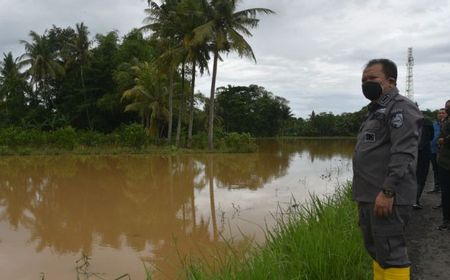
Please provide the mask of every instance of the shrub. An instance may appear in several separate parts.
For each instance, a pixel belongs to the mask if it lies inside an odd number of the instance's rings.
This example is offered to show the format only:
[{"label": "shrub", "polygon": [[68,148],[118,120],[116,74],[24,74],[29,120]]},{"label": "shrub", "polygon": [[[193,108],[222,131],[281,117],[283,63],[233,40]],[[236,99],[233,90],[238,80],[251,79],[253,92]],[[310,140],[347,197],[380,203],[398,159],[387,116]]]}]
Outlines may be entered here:
[{"label": "shrub", "polygon": [[12,147],[27,146],[39,146],[44,145],[47,141],[47,135],[41,131],[34,129],[26,129],[26,130],[19,128],[14,127],[5,128],[0,130],[0,145]]},{"label": "shrub", "polygon": [[94,131],[79,131],[78,134],[77,140],[78,144],[86,146],[94,147],[95,146],[114,143],[113,139],[102,133]]},{"label": "shrub", "polygon": [[250,152],[254,152],[257,150],[257,146],[252,139],[251,140],[250,134],[246,133],[239,134],[239,133],[234,132],[228,134],[219,142],[220,148],[228,152],[245,153]]},{"label": "shrub", "polygon": [[199,149],[206,149],[208,146],[208,137],[206,132],[201,132],[197,134],[192,136],[192,148]]},{"label": "shrub", "polygon": [[147,136],[141,124],[131,124],[129,125],[125,125],[120,127],[116,132],[118,135],[119,140],[121,145],[129,146],[132,147],[136,148],[140,148],[146,143],[147,137]]},{"label": "shrub", "polygon": [[52,132],[48,132],[48,144],[50,144],[58,148],[67,149],[72,150],[75,146],[77,144],[76,137],[77,139],[77,134],[74,128],[73,128],[69,126],[69,127],[60,128]]}]

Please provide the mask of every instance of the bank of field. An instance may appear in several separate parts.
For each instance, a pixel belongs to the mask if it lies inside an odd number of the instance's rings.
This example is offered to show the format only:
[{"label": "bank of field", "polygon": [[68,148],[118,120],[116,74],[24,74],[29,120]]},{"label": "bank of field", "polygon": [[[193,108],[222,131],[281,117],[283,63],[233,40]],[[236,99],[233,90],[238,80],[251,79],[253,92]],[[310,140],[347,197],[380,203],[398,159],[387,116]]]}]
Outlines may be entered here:
[{"label": "bank of field", "polygon": [[[0,128],[0,156],[5,155],[44,155],[67,154],[82,154],[86,155],[103,154],[149,154],[162,153],[166,154],[171,153],[195,153],[208,151],[207,146],[208,141],[206,133],[201,133],[193,136],[190,149],[186,149],[186,135],[181,136],[178,146],[174,145],[176,141],[172,140],[172,145],[168,144],[164,138],[152,139],[140,124],[132,124],[121,126],[113,132],[106,134],[94,131],[76,130],[71,127],[60,128],[53,131],[46,131],[34,129],[24,129],[15,127],[5,128]],[[258,147],[248,133],[227,133],[219,131],[215,136],[214,142],[215,152],[234,153],[248,153],[255,152]]]},{"label": "bank of field", "polygon": [[321,280],[340,279],[345,280],[370,279],[371,262],[364,249],[357,223],[357,211],[355,203],[351,199],[350,183],[345,186],[339,188],[335,194],[324,199],[313,197],[310,204],[306,206],[291,207],[287,214],[279,222],[276,228],[267,234],[267,240],[265,245],[255,248],[244,257],[237,257],[237,253],[231,252],[227,258],[216,258],[213,264],[203,261],[191,261],[188,266],[186,272],[187,279],[288,279],[308,279]]}]

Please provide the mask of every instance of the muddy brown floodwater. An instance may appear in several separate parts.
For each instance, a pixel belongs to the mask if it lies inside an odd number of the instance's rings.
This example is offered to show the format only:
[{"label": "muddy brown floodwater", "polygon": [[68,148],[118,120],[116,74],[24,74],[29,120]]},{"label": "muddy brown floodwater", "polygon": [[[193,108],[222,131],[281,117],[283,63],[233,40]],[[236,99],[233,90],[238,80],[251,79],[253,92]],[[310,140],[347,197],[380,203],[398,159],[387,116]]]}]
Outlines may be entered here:
[{"label": "muddy brown floodwater", "polygon": [[332,193],[339,182],[344,182],[351,177],[351,155],[355,141],[345,140],[287,140],[281,141],[268,140],[260,142],[261,148],[257,154],[214,154],[119,156],[78,156],[0,157],[0,264],[1,278],[19,280],[40,279],[44,275],[46,280],[63,279],[76,279],[76,262],[84,254],[90,257],[89,271],[107,279],[113,279],[127,273],[134,279],[145,279],[144,263],[152,272],[155,279],[176,279],[180,270],[180,258],[186,255],[209,255],[223,245],[223,238],[233,238],[235,246],[243,245],[248,239],[258,242],[264,242],[264,228],[273,226],[278,209],[305,201],[311,193],[319,194]]}]

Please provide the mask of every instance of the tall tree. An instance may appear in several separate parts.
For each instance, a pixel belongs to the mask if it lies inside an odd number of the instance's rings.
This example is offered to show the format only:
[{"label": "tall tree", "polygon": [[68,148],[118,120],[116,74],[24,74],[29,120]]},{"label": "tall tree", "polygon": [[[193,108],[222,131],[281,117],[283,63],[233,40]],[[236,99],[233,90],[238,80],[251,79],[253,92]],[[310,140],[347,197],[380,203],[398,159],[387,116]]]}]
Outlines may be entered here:
[{"label": "tall tree", "polygon": [[72,63],[79,67],[81,88],[83,95],[85,106],[85,110],[86,116],[88,123],[90,129],[92,129],[92,123],[89,112],[89,107],[87,104],[86,90],[84,68],[89,65],[92,59],[92,54],[89,49],[90,43],[88,36],[89,32],[87,26],[85,26],[83,22],[79,24],[76,24],[76,34],[72,42],[68,42],[68,45],[72,54],[70,63]]},{"label": "tall tree", "polygon": [[[117,32],[113,31],[103,35],[98,33],[95,37],[96,47],[91,50],[93,54],[93,58],[90,66],[86,68],[86,87],[89,92],[87,95],[87,105],[93,110],[90,110],[92,122],[94,128],[106,132],[111,131],[115,128],[120,125],[120,120],[123,120],[122,109],[120,109],[120,96],[122,92],[118,91],[117,85],[114,80],[114,73],[122,61],[118,61],[119,41]],[[87,121],[79,115],[78,120],[84,127],[88,126]],[[80,113],[84,113],[84,109],[80,107]],[[118,110],[112,110],[116,105]]]},{"label": "tall tree", "polygon": [[159,138],[160,131],[158,125],[160,120],[166,120],[168,116],[168,112],[165,101],[166,99],[167,89],[164,85],[166,77],[160,73],[154,65],[145,62],[131,68],[136,72],[135,86],[130,89],[123,92],[122,97],[123,101],[130,101],[132,102],[125,107],[125,111],[137,111],[141,116],[143,125],[149,133],[149,135],[155,139]]},{"label": "tall tree", "polygon": [[174,50],[180,43],[180,38],[178,30],[176,14],[176,6],[179,2],[179,0],[166,0],[160,5],[153,1],[148,1],[149,8],[145,9],[145,13],[148,15],[144,20],[145,25],[141,27],[141,30],[153,32],[152,37],[160,41],[161,44],[166,51],[159,61],[159,65],[167,71],[169,77],[168,82],[169,83],[168,90],[169,116],[168,123],[168,143],[172,143],[173,117],[173,96],[175,76],[177,68],[180,63],[180,53]]},{"label": "tall tree", "polygon": [[19,70],[18,59],[13,57],[12,53],[4,54],[3,61],[0,61],[0,108],[2,117],[2,121],[5,126],[18,125],[23,116],[26,111],[26,95],[29,89],[28,85],[24,76]]},{"label": "tall tree", "polygon": [[209,57],[208,46],[207,44],[201,45],[196,44],[194,29],[207,22],[206,12],[208,7],[208,2],[205,0],[182,0],[178,6],[178,15],[182,18],[181,22],[183,22],[182,29],[183,43],[181,47],[184,51],[185,55],[185,60],[191,64],[191,89],[189,95],[189,117],[188,132],[187,147],[190,148],[192,144],[192,135],[194,116],[194,105],[195,83],[197,71],[197,66],[203,75],[205,69],[208,70],[208,63]]},{"label": "tall tree", "polygon": [[255,85],[251,85],[247,87],[243,86],[229,86],[227,87],[220,87],[217,89],[216,102],[216,116],[220,117],[223,121],[224,130],[227,132],[249,133],[256,137],[279,136],[283,131],[283,127],[292,115],[286,99],[279,97],[259,86]]},{"label": "tall tree", "polygon": [[236,11],[239,0],[212,0],[207,10],[207,15],[208,21],[194,30],[195,36],[194,42],[201,45],[210,44],[213,55],[213,68],[211,84],[208,129],[208,147],[211,151],[213,148],[214,106],[215,88],[217,73],[218,61],[220,53],[225,52],[236,51],[240,57],[247,57],[252,59],[256,62],[254,53],[249,43],[245,40],[244,36],[252,36],[249,29],[258,27],[259,19],[255,18],[257,14],[270,14],[274,13],[272,10],[263,8],[255,8]]},{"label": "tall tree", "polygon": [[45,104],[46,108],[50,108],[54,107],[49,85],[49,80],[54,79],[59,75],[63,75],[65,71],[62,65],[57,60],[56,53],[51,49],[48,38],[44,35],[40,35],[33,31],[30,31],[29,35],[33,41],[29,42],[23,40],[19,41],[25,46],[25,53],[20,58],[20,66],[27,66],[29,67],[26,72],[31,78],[31,82],[34,87],[34,90],[40,94]]}]

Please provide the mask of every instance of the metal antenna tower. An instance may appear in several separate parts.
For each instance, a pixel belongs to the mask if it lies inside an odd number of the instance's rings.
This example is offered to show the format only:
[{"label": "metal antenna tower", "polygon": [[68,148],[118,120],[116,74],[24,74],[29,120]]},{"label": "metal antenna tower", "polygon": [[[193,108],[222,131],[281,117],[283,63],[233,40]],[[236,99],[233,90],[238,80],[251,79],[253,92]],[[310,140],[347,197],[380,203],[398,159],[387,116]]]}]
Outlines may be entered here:
[{"label": "metal antenna tower", "polygon": [[413,68],[414,64],[413,49],[414,48],[410,47],[408,49],[408,54],[406,66],[407,66],[406,86],[406,95],[410,100],[414,101],[414,97],[413,80]]}]

